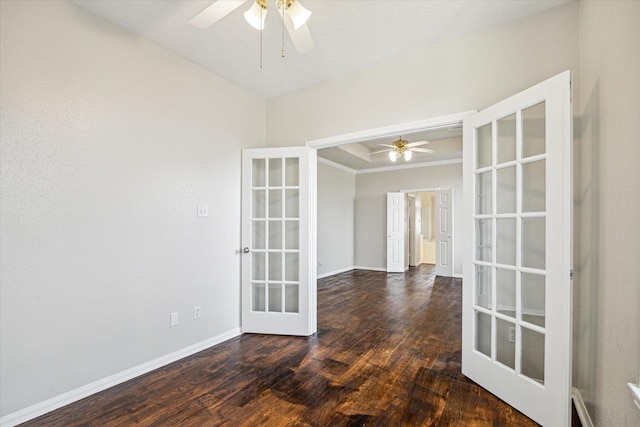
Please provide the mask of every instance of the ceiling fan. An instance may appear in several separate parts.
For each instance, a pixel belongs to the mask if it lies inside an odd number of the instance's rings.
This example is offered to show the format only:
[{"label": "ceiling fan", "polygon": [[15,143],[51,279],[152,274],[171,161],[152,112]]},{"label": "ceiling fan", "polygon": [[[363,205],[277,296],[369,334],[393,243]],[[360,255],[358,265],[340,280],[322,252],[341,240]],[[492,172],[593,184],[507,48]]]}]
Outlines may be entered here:
[{"label": "ceiling fan", "polygon": [[[274,2],[278,11],[278,15],[282,18],[295,48],[298,53],[306,53],[314,49],[315,45],[313,39],[306,23],[312,12],[303,7],[299,0],[276,0]],[[216,0],[208,7],[193,17],[188,23],[200,29],[209,28],[217,22],[248,1],[249,0]],[[267,0],[254,0],[252,5],[244,14],[245,20],[253,27],[259,30],[263,30],[265,26],[265,20],[269,7]]]},{"label": "ceiling fan", "polygon": [[386,149],[370,153],[371,155],[386,152],[388,152],[390,160],[394,162],[400,157],[403,157],[405,161],[409,161],[412,157],[412,152],[432,153],[436,150],[425,148],[415,148],[424,145],[431,143],[429,141],[423,140],[410,143],[400,137],[390,145],[388,144],[379,144],[380,146],[389,147]]}]

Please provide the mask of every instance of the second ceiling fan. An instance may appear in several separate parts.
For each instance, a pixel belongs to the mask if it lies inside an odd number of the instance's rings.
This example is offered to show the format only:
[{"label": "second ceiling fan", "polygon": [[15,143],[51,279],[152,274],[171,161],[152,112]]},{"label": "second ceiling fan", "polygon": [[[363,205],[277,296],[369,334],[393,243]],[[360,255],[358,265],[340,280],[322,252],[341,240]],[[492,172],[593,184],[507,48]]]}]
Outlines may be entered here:
[{"label": "second ceiling fan", "polygon": [[417,148],[417,147],[431,143],[429,141],[423,140],[410,143],[400,137],[391,144],[377,144],[381,146],[388,147],[387,149],[377,151],[370,153],[371,155],[385,152],[389,152],[389,157],[391,161],[395,162],[398,158],[403,157],[405,161],[409,161],[412,157],[413,152],[429,153],[433,153],[435,150],[427,148]]},{"label": "second ceiling fan", "polygon": [[[312,13],[303,7],[299,0],[278,0],[274,2],[279,15],[282,19],[295,48],[298,53],[306,53],[314,49],[315,45],[313,39],[306,23]],[[198,28],[208,28],[247,2],[249,0],[218,0],[192,18],[188,23]],[[265,20],[269,7],[267,0],[255,0],[252,5],[244,14],[245,20],[253,27],[259,30],[263,30],[265,26]]]}]

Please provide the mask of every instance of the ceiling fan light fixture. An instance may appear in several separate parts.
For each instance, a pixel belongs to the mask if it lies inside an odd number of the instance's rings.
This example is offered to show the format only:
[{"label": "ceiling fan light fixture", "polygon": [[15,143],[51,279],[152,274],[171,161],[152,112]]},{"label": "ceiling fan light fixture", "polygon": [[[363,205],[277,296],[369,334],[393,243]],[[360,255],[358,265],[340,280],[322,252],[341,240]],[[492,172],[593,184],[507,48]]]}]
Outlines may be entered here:
[{"label": "ceiling fan light fixture", "polygon": [[405,161],[409,161],[412,157],[412,152],[411,150],[407,150],[403,152],[403,156]]},{"label": "ceiling fan light fixture", "polygon": [[395,150],[391,150],[393,151],[389,151],[389,157],[392,162],[395,162],[398,158],[398,152]]},{"label": "ceiling fan light fixture", "polygon": [[265,19],[268,11],[267,0],[255,0],[251,8],[244,13],[244,17],[247,22],[254,28],[258,30],[263,30],[265,25]]},{"label": "ceiling fan light fixture", "polygon": [[312,12],[302,6],[299,0],[287,1],[287,9],[288,14],[294,25],[294,29],[297,30],[303,25],[307,22],[312,13]]}]

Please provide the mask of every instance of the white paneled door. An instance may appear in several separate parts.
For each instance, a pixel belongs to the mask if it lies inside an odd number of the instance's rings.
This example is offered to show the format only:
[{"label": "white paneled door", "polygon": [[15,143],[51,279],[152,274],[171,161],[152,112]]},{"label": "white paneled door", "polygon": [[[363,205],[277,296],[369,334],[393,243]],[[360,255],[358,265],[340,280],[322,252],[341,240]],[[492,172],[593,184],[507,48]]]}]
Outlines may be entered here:
[{"label": "white paneled door", "polygon": [[453,276],[453,205],[453,189],[446,189],[436,191],[436,264],[435,271],[436,275],[444,277],[449,277]]},{"label": "white paneled door", "polygon": [[464,120],[464,142],[463,150],[465,250],[464,254],[462,371],[467,376],[543,426],[568,426],[570,419],[571,373],[571,263],[572,191],[571,170],[572,142],[571,75],[565,72],[473,115]]},{"label": "white paneled door", "polygon": [[405,202],[406,194],[401,192],[389,192],[387,195],[387,272],[405,272],[405,211]]},{"label": "white paneled door", "polygon": [[243,150],[242,173],[242,332],[309,336],[317,331],[316,301],[315,206],[316,150],[305,147]]}]

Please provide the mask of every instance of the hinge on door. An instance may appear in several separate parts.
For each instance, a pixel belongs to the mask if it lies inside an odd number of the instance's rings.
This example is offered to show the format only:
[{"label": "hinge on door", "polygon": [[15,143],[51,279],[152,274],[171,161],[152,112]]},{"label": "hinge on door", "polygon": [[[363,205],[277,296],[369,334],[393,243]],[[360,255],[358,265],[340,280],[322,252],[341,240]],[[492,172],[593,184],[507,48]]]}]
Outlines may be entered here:
[{"label": "hinge on door", "polygon": [[572,268],[570,271],[570,280],[573,280],[574,278],[574,271]]},{"label": "hinge on door", "polygon": [[571,73],[569,78],[570,92],[570,101],[573,102],[573,79]]}]

